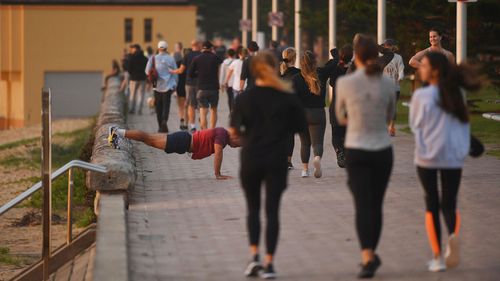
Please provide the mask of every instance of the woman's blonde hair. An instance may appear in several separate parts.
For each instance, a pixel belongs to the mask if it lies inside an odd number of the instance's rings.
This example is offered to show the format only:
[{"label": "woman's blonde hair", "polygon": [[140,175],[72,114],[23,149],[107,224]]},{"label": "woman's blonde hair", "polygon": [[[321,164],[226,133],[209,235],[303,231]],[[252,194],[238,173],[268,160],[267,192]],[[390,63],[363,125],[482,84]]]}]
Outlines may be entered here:
[{"label": "woman's blonde hair", "polygon": [[305,81],[308,86],[309,90],[315,95],[320,95],[320,83],[319,78],[317,72],[317,63],[314,54],[310,51],[305,51],[300,60],[300,68],[301,74]]},{"label": "woman's blonde hair", "polygon": [[289,62],[290,63],[294,64],[296,60],[296,51],[293,47],[289,47],[284,50],[283,49],[282,56],[283,61],[280,65],[280,71],[282,76],[288,67]]},{"label": "woman's blonde hair", "polygon": [[291,85],[279,78],[278,73],[278,62],[276,56],[272,52],[268,51],[263,51],[252,57],[250,68],[251,73],[255,78],[261,80],[265,86],[273,88],[280,91],[292,93],[292,89]]}]

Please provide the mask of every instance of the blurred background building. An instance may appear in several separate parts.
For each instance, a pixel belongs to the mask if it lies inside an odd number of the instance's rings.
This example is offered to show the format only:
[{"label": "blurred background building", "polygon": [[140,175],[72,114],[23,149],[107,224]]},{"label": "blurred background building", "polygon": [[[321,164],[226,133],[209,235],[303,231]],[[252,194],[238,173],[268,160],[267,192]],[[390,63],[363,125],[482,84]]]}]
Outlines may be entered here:
[{"label": "blurred background building", "polygon": [[53,116],[58,117],[77,117],[94,115],[98,110],[101,97],[103,74],[110,70],[112,59],[120,60],[125,48],[132,44],[139,44],[145,49],[149,46],[155,47],[160,39],[168,40],[171,49],[177,40],[187,45],[196,35],[196,7],[185,0],[1,0],[0,8],[0,130],[40,123],[41,87],[46,86],[51,88],[53,97]]}]

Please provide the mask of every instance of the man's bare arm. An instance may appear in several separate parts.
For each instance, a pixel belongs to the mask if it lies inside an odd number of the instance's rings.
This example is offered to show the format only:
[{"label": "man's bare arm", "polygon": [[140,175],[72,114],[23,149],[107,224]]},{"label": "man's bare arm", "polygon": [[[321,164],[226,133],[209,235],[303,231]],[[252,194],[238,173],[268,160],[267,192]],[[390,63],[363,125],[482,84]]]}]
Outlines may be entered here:
[{"label": "man's bare arm", "polygon": [[214,157],[214,171],[216,178],[216,179],[221,180],[229,179],[232,177],[222,175],[220,171],[223,158],[223,148],[222,146],[218,144],[214,144],[214,151],[215,149]]}]

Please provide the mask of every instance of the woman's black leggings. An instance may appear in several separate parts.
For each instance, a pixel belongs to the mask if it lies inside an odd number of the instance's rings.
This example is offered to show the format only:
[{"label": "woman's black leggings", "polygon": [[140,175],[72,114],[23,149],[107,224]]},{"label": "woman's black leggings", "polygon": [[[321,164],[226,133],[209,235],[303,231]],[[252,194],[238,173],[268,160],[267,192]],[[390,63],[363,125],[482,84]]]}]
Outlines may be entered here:
[{"label": "woman's black leggings", "polygon": [[247,225],[250,245],[259,245],[260,233],[260,217],[261,195],[261,183],[265,181],[265,210],[267,219],[266,236],[266,242],[267,254],[273,255],[276,250],[279,234],[279,212],[281,197],[283,192],[286,188],[287,182],[287,175],[288,171],[285,160],[274,165],[268,163],[265,165],[255,159],[255,161],[242,161],[241,171],[240,172],[241,180],[246,200],[248,213],[247,216]]},{"label": "woman's black leggings", "polygon": [[323,153],[323,149],[324,137],[326,126],[326,114],[324,108],[305,108],[306,120],[308,124],[308,130],[304,131],[299,134],[301,142],[301,159],[302,163],[309,163],[311,147],[312,145],[314,156],[318,156],[322,157]]},{"label": "woman's black leggings", "polygon": [[370,151],[346,148],[346,165],[348,176],[348,184],[353,195],[356,213],[356,228],[361,247],[361,249],[370,249],[375,250],[378,244],[382,228],[382,213],[384,197],[392,169],[393,159],[393,154],[392,147],[377,151]]},{"label": "woman's black leggings", "polygon": [[[433,169],[417,167],[417,172],[421,183],[425,192],[426,214],[426,225],[429,242],[435,255],[441,254],[441,232],[439,212],[441,209],[449,234],[458,233],[460,220],[456,205],[457,205],[457,198],[461,177],[462,169]],[[441,200],[439,199],[438,182],[438,173],[439,171],[442,190],[441,191]]]},{"label": "woman's black leggings", "polygon": [[288,157],[292,157],[293,156],[293,152],[295,144],[295,134],[290,134],[287,138],[287,145],[286,143],[287,149],[287,155]]},{"label": "woman's black leggings", "polygon": [[332,124],[331,123],[332,131],[332,144],[336,153],[338,154],[342,152],[344,152],[344,145],[346,132],[346,128],[347,127],[338,125]]}]

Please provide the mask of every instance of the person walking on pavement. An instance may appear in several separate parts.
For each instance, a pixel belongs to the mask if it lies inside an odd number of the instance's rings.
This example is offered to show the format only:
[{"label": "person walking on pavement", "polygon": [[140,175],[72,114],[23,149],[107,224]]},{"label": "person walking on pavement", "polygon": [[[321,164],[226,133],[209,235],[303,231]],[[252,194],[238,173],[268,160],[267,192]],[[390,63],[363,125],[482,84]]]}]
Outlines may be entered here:
[{"label": "person walking on pavement", "polygon": [[345,145],[347,174],[349,187],[354,199],[356,228],[361,248],[362,263],[358,278],[372,278],[382,262],[376,252],[382,229],[382,217],[383,201],[392,169],[393,157],[391,139],[387,131],[387,125],[393,118],[395,102],[395,86],[394,81],[382,75],[382,69],[377,60],[378,56],[378,47],[374,40],[361,34],[354,45],[356,70],[354,73],[338,78],[336,85],[336,116],[340,125],[347,125]]},{"label": "person walking on pavement", "polygon": [[213,46],[210,41],[204,41],[202,49],[202,53],[197,57],[193,59],[192,64],[187,75],[192,78],[197,77],[197,99],[200,110],[200,128],[203,130],[208,128],[207,123],[207,114],[210,110],[210,128],[215,128],[217,121],[217,110],[219,98],[219,68],[222,61],[214,52]]},{"label": "person walking on pavement", "polygon": [[326,82],[330,73],[334,66],[328,65],[325,67],[318,67],[315,56],[311,51],[306,51],[300,59],[300,73],[293,77],[293,82],[294,88],[304,108],[308,125],[308,129],[299,134],[301,143],[301,157],[303,169],[300,177],[309,177],[309,161],[312,145],[314,158],[313,162],[314,170],[314,177],[318,178],[322,177],[321,159],[323,152],[324,135],[326,127],[325,100],[326,96]]},{"label": "person walking on pavement", "polygon": [[433,51],[435,52],[439,52],[445,55],[451,63],[455,63],[455,58],[453,53],[443,48],[442,43],[443,36],[441,30],[434,27],[429,30],[429,41],[431,46],[428,48],[418,52],[409,60],[409,65],[416,69],[419,69],[422,60],[426,53]]},{"label": "person walking on pavement", "polygon": [[[283,59],[280,65],[280,73],[283,80],[291,82],[294,76],[300,73],[300,69],[295,67],[296,57],[296,50],[290,46],[289,48],[284,49],[281,55]],[[288,169],[291,170],[294,168],[292,161],[293,152],[295,144],[295,134],[291,134],[288,139],[287,148],[288,146]]]},{"label": "person walking on pavement", "polygon": [[229,66],[225,84],[232,88],[233,98],[233,106],[234,108],[234,103],[236,99],[242,92],[240,81],[240,79],[243,63],[248,55],[248,50],[240,46],[237,51],[238,59],[235,59]]},{"label": "person walking on pavement", "polygon": [[[186,121],[187,118],[186,113],[187,109],[186,102],[186,73],[184,72],[178,75],[178,83],[176,89],[178,109],[178,113],[180,121],[180,130],[187,130],[188,128]],[[183,43],[177,42],[174,47],[174,52],[173,56],[178,68],[181,67],[184,55]]]},{"label": "person walking on pavement", "polygon": [[187,74],[191,66],[193,59],[201,54],[200,50],[201,48],[201,43],[197,40],[193,40],[191,43],[191,52],[184,57],[182,62],[180,66],[177,70],[171,70],[171,73],[176,74],[182,74],[186,73],[186,93],[187,113],[190,132],[196,131],[195,118],[196,120],[197,98],[196,100],[197,90],[197,81],[196,77],[191,77]]},{"label": "person walking on pavement", "polygon": [[236,52],[232,49],[228,49],[227,52],[227,58],[225,58],[221,65],[219,77],[219,80],[221,91],[225,91],[227,95],[228,99],[228,104],[229,112],[233,111],[232,110],[233,105],[234,101],[234,97],[232,85],[227,84],[226,81],[227,76],[229,71],[229,68],[231,64],[235,59]]},{"label": "person walking on pavement", "polygon": [[[397,49],[397,42],[392,39],[386,39],[382,45],[380,46],[382,55],[379,59],[380,62],[383,67],[383,74],[392,79],[393,79],[396,85],[396,103],[399,99],[400,93],[400,83],[404,78],[404,65],[402,57],[396,53]],[[395,136],[396,131],[395,127],[395,123],[397,112],[397,105],[394,116],[389,125],[388,129],[390,136]]]},{"label": "person walking on pavement", "polygon": [[[457,199],[464,161],[470,149],[470,119],[462,89],[471,90],[478,90],[481,86],[476,74],[462,64],[458,66],[449,62],[449,58],[441,52],[427,52],[420,61],[419,68],[422,80],[429,85],[419,89],[412,95],[409,117],[409,123],[415,138],[415,161],[418,176],[425,192],[426,213],[425,222],[428,238],[433,254],[433,258],[428,264],[428,270],[434,272],[440,271],[457,266],[459,262],[459,245],[458,241],[460,225],[460,217],[457,206]],[[449,236],[444,262],[441,244],[440,209],[443,215]],[[441,197],[438,190],[438,173],[441,181]]]},{"label": "person walking on pavement", "polygon": [[334,67],[332,72],[330,74],[329,83],[332,88],[332,96],[328,99],[330,100],[329,111],[330,123],[332,131],[332,144],[336,154],[337,160],[337,165],[341,168],[345,168],[345,151],[344,147],[346,128],[344,125],[339,124],[335,114],[336,96],[336,89],[335,87],[337,79],[345,74],[350,65],[353,55],[353,49],[351,45],[345,45],[338,51],[336,47],[330,51],[332,58],[326,64]]},{"label": "person walking on pavement", "polygon": [[214,154],[214,173],[217,180],[221,180],[230,179],[230,176],[221,175],[221,168],[223,157],[223,149],[228,145],[234,148],[240,146],[240,139],[235,135],[230,135],[226,129],[222,128],[216,128],[198,131],[192,134],[185,131],[180,131],[169,134],[160,133],[156,134],[152,134],[137,130],[127,130],[114,126],[109,127],[108,140],[109,145],[116,149],[121,149],[124,145],[124,139],[140,141],[147,145],[164,151],[168,154],[174,153],[181,154],[190,153],[193,160],[198,160],[206,158]]},{"label": "person walking on pavement", "polygon": [[163,132],[167,133],[169,131],[167,123],[169,117],[171,100],[171,96],[177,86],[178,76],[169,72],[173,70],[177,69],[177,65],[173,57],[167,53],[168,45],[166,41],[159,41],[158,46],[158,54],[151,57],[148,61],[145,69],[145,73],[149,73],[153,67],[155,68],[158,75],[157,83],[153,86],[155,101],[155,107],[158,125],[158,132]]},{"label": "person walking on pavement", "polygon": [[[254,41],[250,41],[248,45],[248,50],[249,54],[245,60],[244,60],[240,77],[240,87],[241,91],[245,91],[247,89],[252,89],[255,85],[255,79],[252,74],[250,70],[251,60],[252,62],[252,57],[255,56],[259,49],[258,43]],[[246,89],[245,87],[245,82],[246,84]]]},{"label": "person walking on pavement", "polygon": [[[279,212],[281,197],[287,185],[287,149],[286,145],[289,135],[305,129],[306,125],[303,109],[289,85],[278,77],[278,62],[273,54],[267,50],[253,57],[250,69],[255,79],[255,87],[248,90],[236,99],[231,118],[229,131],[242,137],[240,177],[247,205],[247,225],[251,258],[244,274],[249,277],[257,277],[260,273],[262,278],[269,279],[276,278],[276,273],[273,265],[279,234]],[[266,253],[264,267],[260,261],[259,252],[260,228],[261,183],[265,181],[265,212],[267,217],[265,234],[266,240]]]},{"label": "person walking on pavement", "polygon": [[144,70],[148,61],[141,49],[140,45],[136,44],[132,46],[132,53],[129,58],[128,65],[127,69],[129,73],[129,92],[130,90],[129,99],[129,113],[133,114],[137,111],[138,114],[142,114],[142,110],[144,98],[146,83],[146,74]]}]

